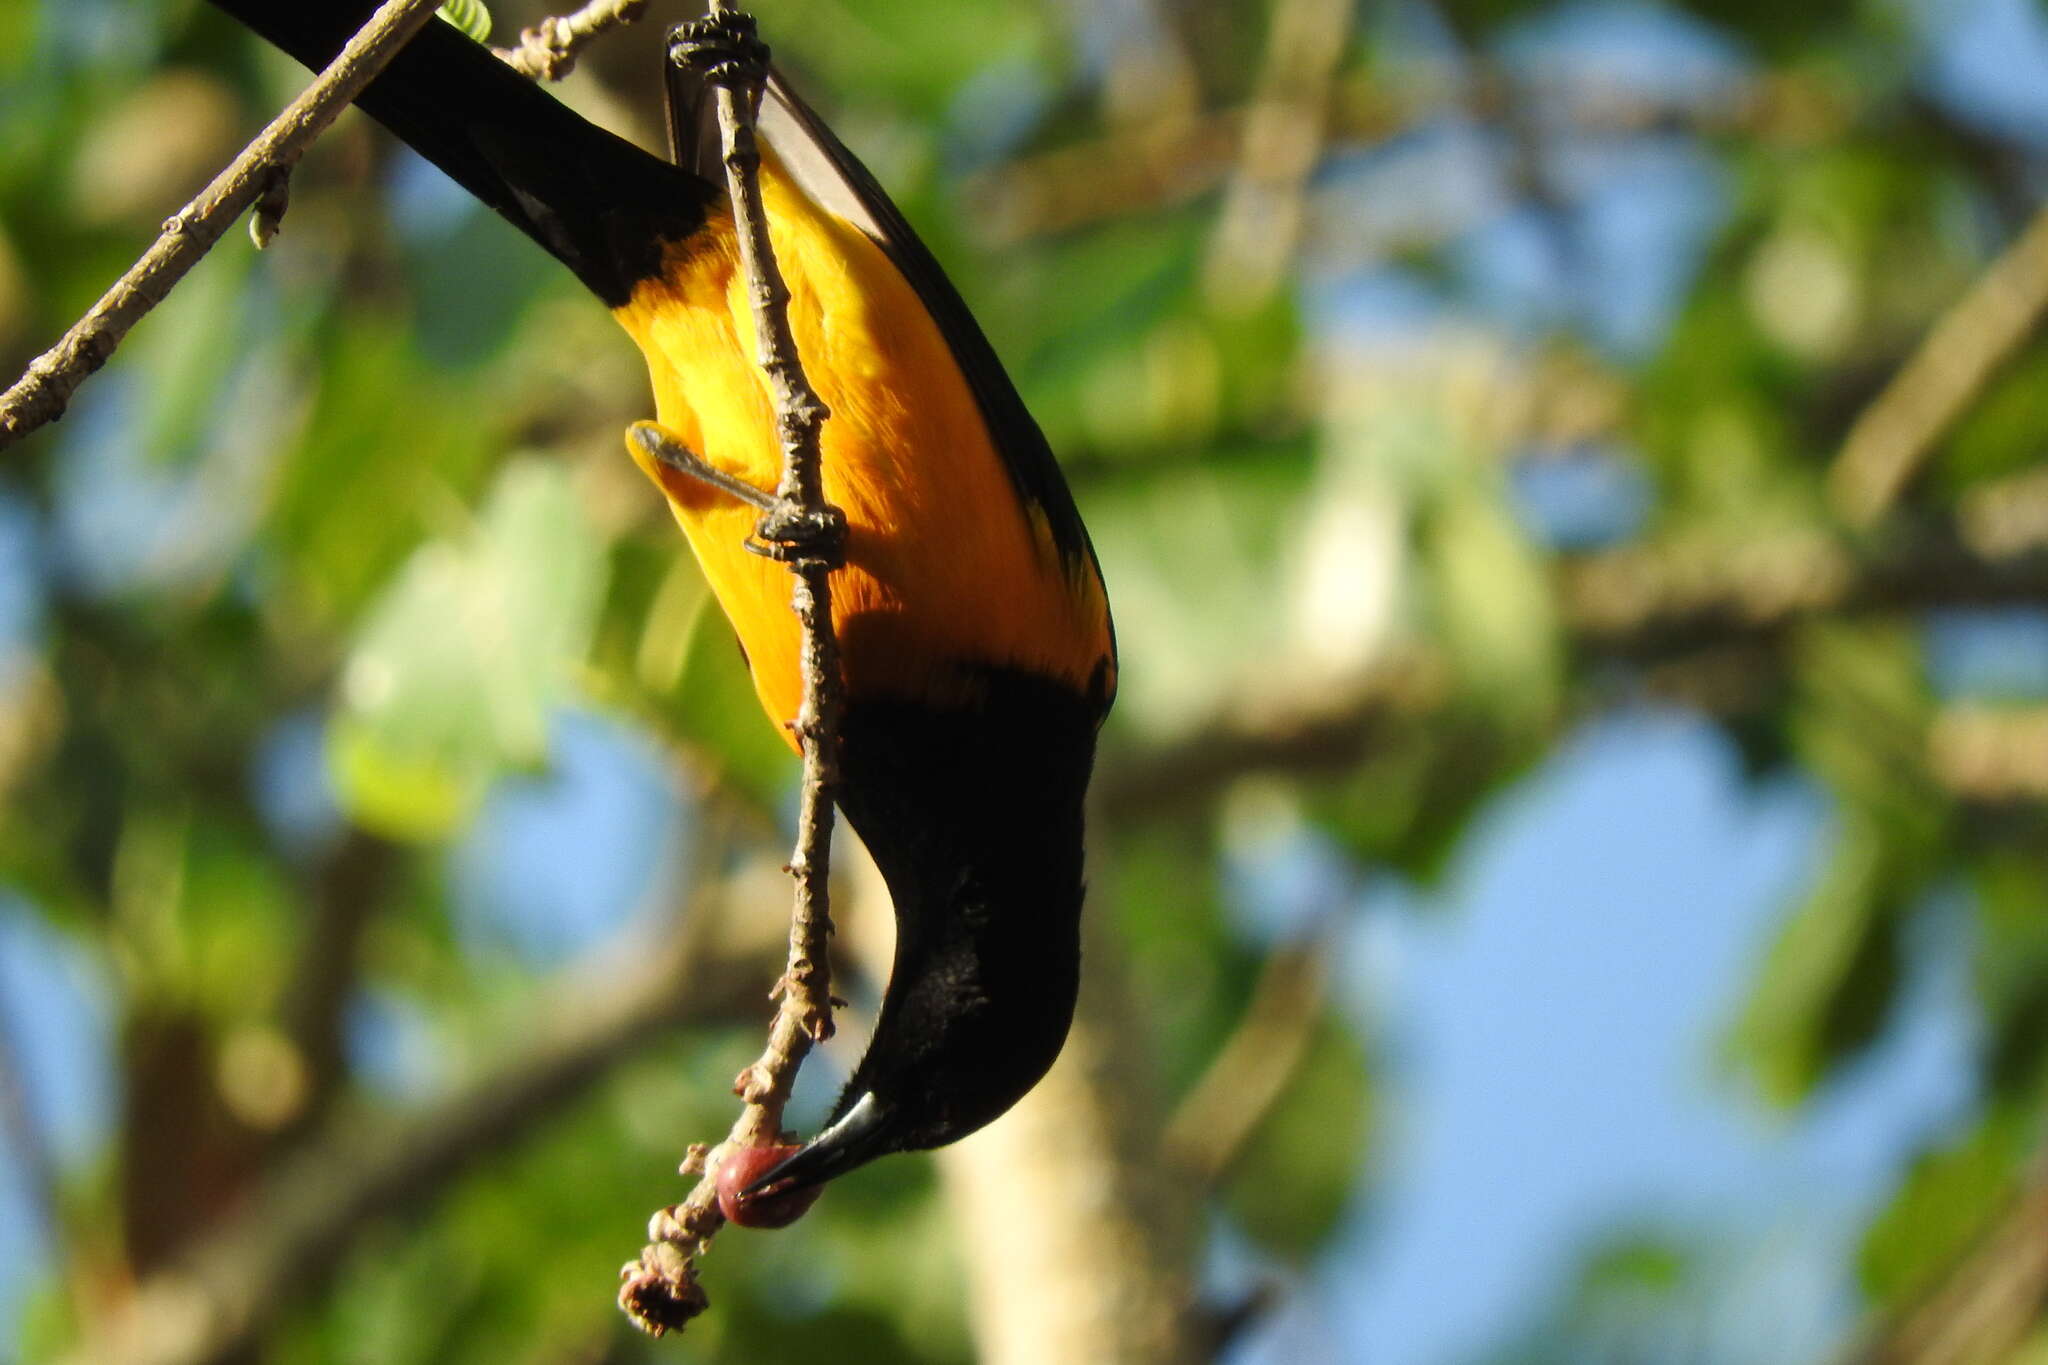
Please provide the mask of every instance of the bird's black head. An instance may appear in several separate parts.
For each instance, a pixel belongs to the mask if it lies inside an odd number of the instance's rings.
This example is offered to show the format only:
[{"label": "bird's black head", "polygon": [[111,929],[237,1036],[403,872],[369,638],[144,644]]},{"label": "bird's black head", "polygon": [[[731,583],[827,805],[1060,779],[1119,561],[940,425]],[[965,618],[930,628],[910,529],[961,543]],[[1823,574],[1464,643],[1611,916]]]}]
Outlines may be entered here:
[{"label": "bird's black head", "polygon": [[1009,1109],[1050,1068],[1066,1037],[1078,991],[1082,889],[1082,809],[1102,703],[1042,678],[1006,671],[979,678],[973,703],[961,707],[895,700],[850,703],[843,727],[841,806],[875,858],[894,900],[898,936],[891,976],[872,1038],[825,1130],[753,1186],[757,1190],[815,1185],[888,1153],[942,1146],[981,1127]]}]

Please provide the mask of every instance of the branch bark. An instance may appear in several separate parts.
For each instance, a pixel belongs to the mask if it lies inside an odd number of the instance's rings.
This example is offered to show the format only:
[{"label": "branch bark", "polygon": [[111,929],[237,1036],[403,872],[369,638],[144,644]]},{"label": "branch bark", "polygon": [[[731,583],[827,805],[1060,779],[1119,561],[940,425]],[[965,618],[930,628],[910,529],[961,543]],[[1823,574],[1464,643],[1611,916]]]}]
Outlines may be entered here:
[{"label": "branch bark", "polygon": [[[1242,159],[1259,110],[1257,100],[1189,117],[1174,112],[1147,126],[1117,128],[1107,136],[1021,157],[971,179],[969,186],[979,221],[996,245],[1081,229],[1109,220],[1171,209],[1225,185]],[[1857,111],[1837,108],[1839,94],[1816,83],[1788,80],[1750,83],[1704,109],[1674,109],[1669,102],[1623,90],[1577,90],[1572,112],[1577,128],[1613,134],[1678,123],[1708,134],[1794,141],[1807,137],[1815,118],[1849,120]],[[1355,147],[1380,143],[1421,119],[1454,112],[1496,122],[1518,117],[1527,97],[1510,74],[1477,62],[1455,89],[1424,81],[1405,89],[1336,80],[1327,103],[1326,144]]]},{"label": "branch bark", "polygon": [[1331,87],[1344,54],[1355,7],[1351,0],[1284,0],[1274,11],[1260,86],[1245,118],[1238,163],[1229,181],[1205,266],[1204,285],[1210,299],[1234,311],[1247,312],[1262,304],[1279,284],[1300,240],[1307,182],[1323,154]]},{"label": "branch bark", "polygon": [[[2048,544],[2009,533],[1994,554],[1974,543],[1970,526],[1935,525],[1905,527],[1865,553],[1817,530],[1735,544],[1713,543],[1633,547],[1571,562],[1562,569],[1560,588],[1564,618],[1579,649],[1634,662],[1651,662],[1701,649],[1767,637],[1820,615],[2037,602],[2048,596]],[[2026,506],[2046,492],[2014,483],[2007,499],[1985,498],[1998,502],[2007,527],[2028,520]]]},{"label": "branch bark", "polygon": [[32,362],[20,380],[0,396],[0,451],[62,415],[78,387],[105,364],[131,328],[168,295],[177,282],[208,252],[242,211],[266,197],[276,200],[283,180],[312,141],[434,14],[438,0],[387,0],[333,61],[244,151],[191,202],[167,220],[157,241],[55,346]]},{"label": "branch bark", "polygon": [[2017,352],[2048,312],[2048,211],[2042,211],[1934,325],[1915,352],[1853,425],[1829,474],[1830,493],[1838,513],[1852,526],[1867,527],[1882,517],[1995,374]]},{"label": "branch bark", "polygon": [[648,0],[593,0],[568,15],[544,17],[538,24],[522,30],[517,47],[493,49],[497,56],[522,74],[536,80],[555,81],[569,75],[582,51],[590,42],[612,28],[637,22],[644,14]]},{"label": "branch bark", "polygon": [[1838,1365],[1976,1365],[2008,1359],[2033,1330],[2048,1294],[2048,1171],[2038,1170],[2002,1217],[1951,1273],[1916,1303],[1880,1325],[1841,1357]]},{"label": "branch bark", "polygon": [[358,980],[363,938],[387,899],[400,867],[399,849],[381,837],[352,826],[321,859],[307,888],[309,917],[280,1013],[282,1030],[306,1068],[302,1106],[277,1135],[281,1143],[293,1143],[318,1126],[346,1078],[343,1031],[345,1011]]},{"label": "branch bark", "polygon": [[1167,1163],[1203,1188],[1210,1188],[1227,1172],[1285,1092],[1306,1057],[1323,1014],[1331,945],[1321,935],[1275,948],[1262,969],[1243,1017],[1203,1074],[1176,1107],[1162,1137],[1162,1150]]}]

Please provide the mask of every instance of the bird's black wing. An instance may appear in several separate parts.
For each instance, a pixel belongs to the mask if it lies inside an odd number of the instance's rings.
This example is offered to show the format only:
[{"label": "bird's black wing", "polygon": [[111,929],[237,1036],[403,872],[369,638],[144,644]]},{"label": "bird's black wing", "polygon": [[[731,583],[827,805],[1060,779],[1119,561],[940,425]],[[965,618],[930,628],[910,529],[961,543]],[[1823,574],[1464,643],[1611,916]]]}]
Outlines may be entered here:
[{"label": "bird's black wing", "polygon": [[[567,265],[608,307],[624,304],[636,283],[659,272],[664,243],[683,239],[699,227],[718,187],[588,122],[448,23],[430,20],[355,100],[360,107]],[[216,6],[314,70],[324,67],[375,11],[375,0],[211,0]]]}]

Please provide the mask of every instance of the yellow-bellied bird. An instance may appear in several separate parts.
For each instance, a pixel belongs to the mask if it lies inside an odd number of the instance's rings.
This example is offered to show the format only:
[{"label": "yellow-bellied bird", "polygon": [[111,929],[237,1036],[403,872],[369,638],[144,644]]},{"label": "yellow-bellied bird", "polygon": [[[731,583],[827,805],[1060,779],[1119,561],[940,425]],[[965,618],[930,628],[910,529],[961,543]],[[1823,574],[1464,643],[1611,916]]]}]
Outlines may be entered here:
[{"label": "yellow-bellied bird", "polygon": [[[833,608],[847,691],[838,803],[875,858],[893,897],[899,941],[872,1039],[823,1132],[751,1188],[806,1189],[888,1152],[941,1146],[992,1121],[1034,1085],[1061,1050],[1078,988],[1084,793],[1118,667],[1109,612],[1093,549],[1052,453],[966,306],[872,176],[779,78],[771,78],[761,116],[763,194],[802,362],[832,416],[823,429],[824,492],[846,515],[845,566],[834,575]],[[675,441],[719,470],[764,490],[776,486],[781,461],[769,391],[752,358],[754,327],[702,91],[683,76],[672,83],[673,165],[585,121],[446,23],[430,22],[358,99],[362,108],[565,264],[616,317],[646,357],[658,420]],[[740,640],[768,720],[783,729],[800,707],[799,638],[784,567],[743,549],[756,511],[627,443],[665,497]],[[324,66],[374,9],[370,0],[213,0],[308,66]]]}]

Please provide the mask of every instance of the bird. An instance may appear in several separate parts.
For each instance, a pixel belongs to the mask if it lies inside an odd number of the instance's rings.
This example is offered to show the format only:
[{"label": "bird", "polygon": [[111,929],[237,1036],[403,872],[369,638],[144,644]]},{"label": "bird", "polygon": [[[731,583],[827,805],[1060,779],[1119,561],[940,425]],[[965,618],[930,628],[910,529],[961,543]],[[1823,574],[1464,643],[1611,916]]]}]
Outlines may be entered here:
[{"label": "bird", "polygon": [[[818,1133],[747,1186],[747,1193],[807,1191],[888,1154],[941,1147],[995,1120],[1039,1082],[1065,1044],[1079,990],[1085,798],[1100,728],[1115,696],[1119,662],[1098,557],[1054,455],[968,307],[875,178],[774,70],[760,102],[761,188],[800,358],[829,415],[822,432],[824,493],[844,514],[843,565],[832,573],[832,609],[845,691],[835,801],[872,856],[891,896],[897,929],[894,958],[867,1046]],[[662,158],[583,119],[446,21],[427,23],[355,100],[364,111],[562,263],[626,330],[646,360],[658,433],[722,474],[765,490],[776,487],[781,461],[772,403],[752,354],[754,332],[703,79],[669,65],[670,158]],[[627,452],[659,490],[736,633],[766,717],[799,749],[791,724],[801,705],[800,638],[784,567],[745,548],[757,512],[629,439]],[[220,9],[309,67],[324,67],[373,12],[372,0],[211,0]]]}]

